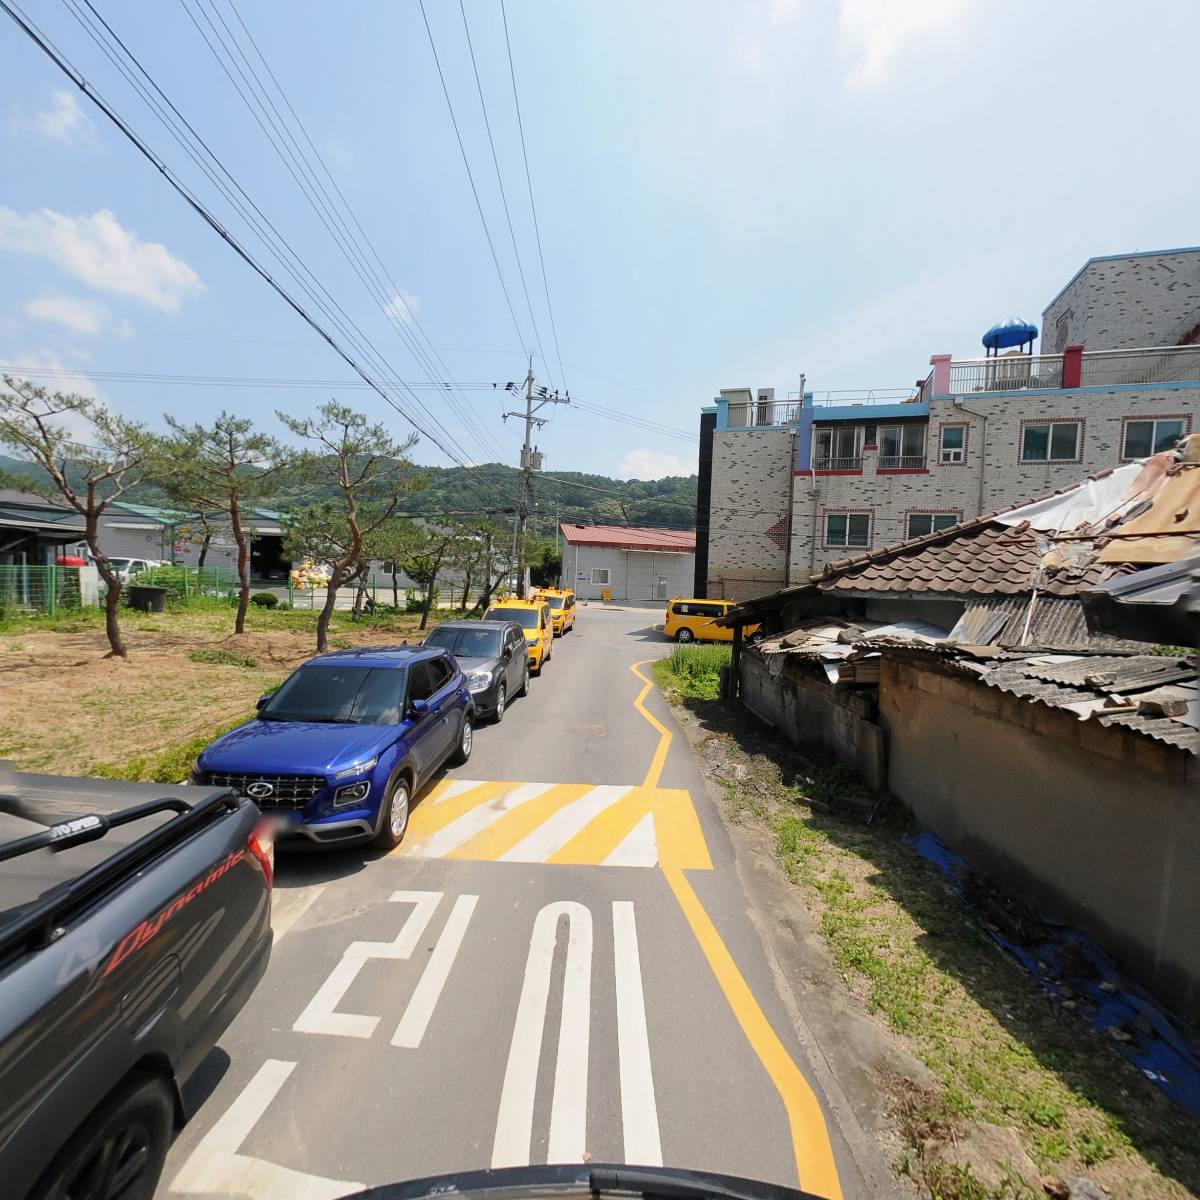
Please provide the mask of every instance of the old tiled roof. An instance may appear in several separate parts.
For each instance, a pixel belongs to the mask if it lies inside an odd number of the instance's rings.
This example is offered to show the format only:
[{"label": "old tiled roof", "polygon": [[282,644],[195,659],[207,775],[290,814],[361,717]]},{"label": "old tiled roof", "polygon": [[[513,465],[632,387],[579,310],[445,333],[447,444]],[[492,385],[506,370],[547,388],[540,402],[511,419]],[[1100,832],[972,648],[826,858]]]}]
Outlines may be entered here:
[{"label": "old tiled roof", "polygon": [[573,545],[683,553],[694,553],[696,544],[696,534],[692,531],[624,526],[588,525],[563,523],[561,527],[565,539]]},{"label": "old tiled roof", "polygon": [[1110,567],[1091,564],[1081,570],[1035,579],[1038,561],[1037,535],[1028,528],[1000,526],[985,519],[966,523],[851,560],[829,564],[822,575],[813,581],[824,591],[923,592],[965,595],[1012,595],[1030,592],[1034,586],[1050,595],[1073,596],[1083,587],[1101,582],[1115,573]]}]

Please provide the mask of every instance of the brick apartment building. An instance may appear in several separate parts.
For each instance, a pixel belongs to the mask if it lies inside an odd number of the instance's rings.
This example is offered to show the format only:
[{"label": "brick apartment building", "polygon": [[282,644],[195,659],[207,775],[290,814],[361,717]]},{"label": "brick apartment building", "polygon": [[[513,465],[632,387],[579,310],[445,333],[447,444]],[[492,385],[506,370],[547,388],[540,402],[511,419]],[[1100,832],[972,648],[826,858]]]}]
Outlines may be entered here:
[{"label": "brick apartment building", "polygon": [[1090,259],[1043,311],[1041,354],[1023,348],[969,361],[934,354],[928,377],[910,389],[820,394],[805,390],[778,401],[773,389],[726,389],[701,415],[695,594],[748,599],[804,580],[830,562],[932,531],[1070,485],[1089,473],[1159,451],[1200,425],[1200,247]]}]

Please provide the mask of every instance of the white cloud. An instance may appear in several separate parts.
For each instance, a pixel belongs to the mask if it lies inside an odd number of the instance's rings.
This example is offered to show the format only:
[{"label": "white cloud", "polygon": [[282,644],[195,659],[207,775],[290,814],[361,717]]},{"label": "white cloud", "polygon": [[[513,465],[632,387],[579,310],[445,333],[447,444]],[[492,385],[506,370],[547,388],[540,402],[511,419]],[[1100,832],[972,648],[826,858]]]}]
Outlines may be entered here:
[{"label": "white cloud", "polygon": [[175,312],[184,296],[203,287],[195,271],[159,243],[141,241],[136,234],[122,227],[112,212],[103,209],[89,216],[69,216],[45,208],[23,214],[0,205],[0,250],[33,254],[48,259],[69,274],[99,290],[132,296],[167,312]]},{"label": "white cloud", "polygon": [[30,131],[68,145],[77,144],[98,145],[90,119],[80,106],[74,94],[66,90],[57,89],[51,92],[51,106],[47,110],[33,114],[17,113],[9,120],[10,131],[19,132]]},{"label": "white cloud", "polygon": [[886,76],[893,61],[913,39],[954,23],[964,12],[964,0],[839,0],[839,39],[843,50],[851,60],[846,84],[857,87],[878,83]]},{"label": "white cloud", "polygon": [[388,317],[397,321],[406,323],[413,319],[419,303],[416,297],[403,289],[399,289],[383,307],[383,311]]},{"label": "white cloud", "polygon": [[617,466],[617,477],[624,479],[654,480],[670,476],[685,476],[694,472],[694,466],[687,466],[676,456],[666,452],[645,448],[631,450],[620,461]]},{"label": "white cloud", "polygon": [[108,310],[98,302],[56,293],[49,293],[29,301],[25,306],[25,313],[34,319],[47,321],[61,325],[75,332],[90,335],[97,335],[108,323]]}]

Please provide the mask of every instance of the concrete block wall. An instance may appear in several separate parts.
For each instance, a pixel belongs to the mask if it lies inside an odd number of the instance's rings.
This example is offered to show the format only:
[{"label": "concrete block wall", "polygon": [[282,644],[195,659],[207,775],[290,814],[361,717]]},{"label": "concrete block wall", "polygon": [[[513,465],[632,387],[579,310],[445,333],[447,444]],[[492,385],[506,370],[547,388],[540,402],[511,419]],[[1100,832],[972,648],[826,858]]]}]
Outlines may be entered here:
[{"label": "concrete block wall", "polygon": [[884,658],[881,665],[880,722],[888,732],[888,786],[927,827],[1008,893],[1080,928],[1098,941],[1130,975],[1193,1022],[1200,1016],[1200,938],[1200,774],[1195,756],[1120,727],[1105,727],[932,668]]},{"label": "concrete block wall", "polygon": [[[1074,485],[1089,474],[1121,465],[1124,421],[1140,417],[1182,417],[1190,431],[1200,429],[1200,388],[1147,388],[1143,390],[1061,391],[1000,394],[975,393],[962,397],[962,408],[952,398],[930,402],[927,474],[877,474],[875,453],[865,451],[862,475],[801,475],[795,479],[789,583],[798,583],[832,563],[904,540],[909,512],[947,513],[964,520]],[[1020,462],[1024,423],[1054,420],[1081,421],[1079,457],[1072,462]],[[826,512],[864,512],[872,518],[869,548],[827,547],[824,542]],[[945,424],[964,424],[967,428],[966,450],[962,464],[940,463],[940,428]],[[984,415],[987,422],[982,504],[980,500],[981,448],[984,442]]]},{"label": "concrete block wall", "polygon": [[1043,312],[1041,353],[1061,352],[1068,344],[1083,344],[1089,351],[1175,345],[1200,325],[1200,248],[1177,251],[1092,259]]},{"label": "concrete block wall", "polygon": [[794,456],[794,432],[786,427],[715,432],[713,442],[712,482],[709,530],[708,594],[712,597],[732,597],[743,601],[772,591],[785,584],[789,506]]}]

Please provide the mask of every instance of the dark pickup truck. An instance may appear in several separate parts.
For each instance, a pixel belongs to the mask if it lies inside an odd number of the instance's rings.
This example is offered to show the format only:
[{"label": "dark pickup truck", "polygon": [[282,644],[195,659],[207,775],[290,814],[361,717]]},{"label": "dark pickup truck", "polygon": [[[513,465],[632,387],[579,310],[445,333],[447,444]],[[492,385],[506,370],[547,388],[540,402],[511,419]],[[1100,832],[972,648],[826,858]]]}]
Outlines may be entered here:
[{"label": "dark pickup truck", "polygon": [[0,1190],[5,1200],[146,1200],[153,1195],[171,1138],[186,1116],[182,1088],[255,987],[266,967],[271,947],[270,899],[273,871],[272,835],[254,804],[223,790],[179,789],[177,795],[54,820],[8,781],[0,781]]}]

